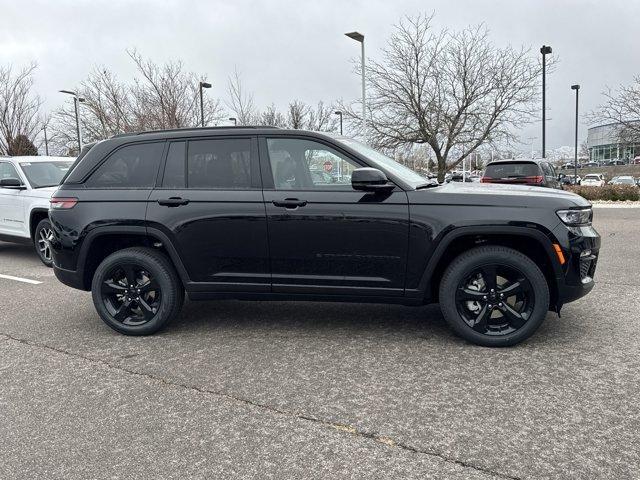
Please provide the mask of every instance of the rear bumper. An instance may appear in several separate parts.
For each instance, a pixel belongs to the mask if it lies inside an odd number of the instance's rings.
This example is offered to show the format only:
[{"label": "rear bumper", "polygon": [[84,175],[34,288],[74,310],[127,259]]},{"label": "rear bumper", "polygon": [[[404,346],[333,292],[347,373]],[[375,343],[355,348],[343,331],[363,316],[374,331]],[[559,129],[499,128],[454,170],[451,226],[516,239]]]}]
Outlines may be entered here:
[{"label": "rear bumper", "polygon": [[66,270],[59,267],[54,264],[53,268],[55,276],[59,281],[68,286],[76,289],[83,290],[87,290],[84,286],[83,277],[76,271],[70,270]]}]

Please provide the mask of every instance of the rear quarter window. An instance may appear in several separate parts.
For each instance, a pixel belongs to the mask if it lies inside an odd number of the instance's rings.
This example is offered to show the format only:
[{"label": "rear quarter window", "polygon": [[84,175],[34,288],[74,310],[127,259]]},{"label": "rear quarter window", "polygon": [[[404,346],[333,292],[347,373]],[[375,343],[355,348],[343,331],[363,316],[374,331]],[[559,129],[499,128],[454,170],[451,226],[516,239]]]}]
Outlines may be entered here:
[{"label": "rear quarter window", "polygon": [[155,184],[158,170],[164,147],[164,142],[155,142],[127,145],[122,147],[110,154],[106,161],[102,163],[86,182],[86,187],[97,188],[152,188]]},{"label": "rear quarter window", "polygon": [[485,173],[485,177],[496,178],[513,178],[535,176],[540,175],[540,169],[536,163],[522,163],[515,162],[509,163],[491,164],[487,166]]}]

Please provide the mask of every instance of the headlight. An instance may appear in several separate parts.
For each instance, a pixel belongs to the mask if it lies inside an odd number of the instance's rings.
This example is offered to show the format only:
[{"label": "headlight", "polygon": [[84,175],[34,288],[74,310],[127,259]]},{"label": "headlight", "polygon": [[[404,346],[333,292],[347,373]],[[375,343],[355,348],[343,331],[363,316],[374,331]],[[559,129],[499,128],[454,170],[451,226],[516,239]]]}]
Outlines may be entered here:
[{"label": "headlight", "polygon": [[560,210],[556,212],[559,217],[563,223],[569,226],[579,226],[590,225],[592,219],[593,213],[591,207],[586,209],[572,210]]}]

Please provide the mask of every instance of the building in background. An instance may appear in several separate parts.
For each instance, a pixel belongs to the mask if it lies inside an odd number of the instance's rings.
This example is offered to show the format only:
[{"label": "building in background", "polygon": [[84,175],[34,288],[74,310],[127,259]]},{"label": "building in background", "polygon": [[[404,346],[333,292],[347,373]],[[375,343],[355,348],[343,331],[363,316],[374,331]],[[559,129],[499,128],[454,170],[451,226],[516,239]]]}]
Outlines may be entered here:
[{"label": "building in background", "polygon": [[640,137],[622,140],[620,136],[621,125],[618,123],[612,123],[594,127],[588,129],[587,145],[589,152],[589,161],[622,160],[632,159],[640,154]]}]

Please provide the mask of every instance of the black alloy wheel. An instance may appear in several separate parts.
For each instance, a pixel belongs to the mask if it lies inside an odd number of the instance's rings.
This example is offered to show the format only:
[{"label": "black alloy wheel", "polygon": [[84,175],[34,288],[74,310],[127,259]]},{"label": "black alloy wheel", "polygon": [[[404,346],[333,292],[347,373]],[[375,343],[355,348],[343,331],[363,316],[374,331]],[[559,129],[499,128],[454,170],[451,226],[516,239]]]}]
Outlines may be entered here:
[{"label": "black alloy wheel", "polygon": [[106,276],[101,285],[101,296],[106,310],[115,320],[129,326],[139,326],[152,320],[158,311],[162,298],[162,291],[159,284],[154,278],[143,266],[131,263],[126,263],[113,267]]},{"label": "black alloy wheel", "polygon": [[511,248],[495,245],[489,245],[473,248],[455,258],[446,269],[442,277],[439,288],[439,301],[445,319],[452,329],[461,337],[478,345],[494,347],[511,346],[521,342],[533,334],[543,322],[550,305],[550,295],[546,277],[535,262],[523,253]]},{"label": "black alloy wheel", "polygon": [[467,325],[480,334],[500,336],[510,334],[523,327],[531,316],[535,302],[535,295],[530,283],[523,273],[512,267],[498,264],[487,264],[473,269],[470,274],[460,281],[456,293],[456,306],[459,314]]}]

